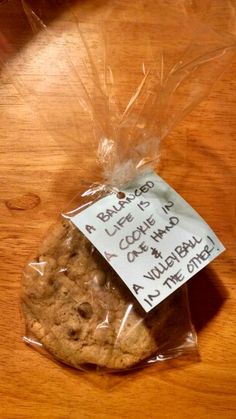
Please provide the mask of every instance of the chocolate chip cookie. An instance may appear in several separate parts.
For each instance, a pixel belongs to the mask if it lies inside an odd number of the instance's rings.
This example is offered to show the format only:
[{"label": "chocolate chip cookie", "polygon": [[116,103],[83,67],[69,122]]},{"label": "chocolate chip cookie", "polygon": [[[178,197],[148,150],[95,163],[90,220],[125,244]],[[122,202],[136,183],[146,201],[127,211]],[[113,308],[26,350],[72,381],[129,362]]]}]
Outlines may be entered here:
[{"label": "chocolate chip cookie", "polygon": [[115,370],[128,368],[151,356],[161,352],[161,348],[165,346],[171,333],[175,334],[175,297],[171,296],[163,302],[152,312],[146,315],[139,308],[133,297],[117,275],[93,246],[68,219],[64,219],[53,227],[39,249],[38,256],[30,262],[24,272],[23,279],[22,305],[26,323],[26,333],[37,338],[43,345],[45,349],[57,359],[77,368],[90,364]]}]

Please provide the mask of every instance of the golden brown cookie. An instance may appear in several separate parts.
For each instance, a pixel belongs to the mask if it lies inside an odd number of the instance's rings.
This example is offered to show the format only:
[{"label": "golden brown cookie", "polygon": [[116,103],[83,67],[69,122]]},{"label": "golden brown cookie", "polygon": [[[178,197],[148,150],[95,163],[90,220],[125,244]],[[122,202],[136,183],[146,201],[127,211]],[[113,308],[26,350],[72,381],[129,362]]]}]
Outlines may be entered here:
[{"label": "golden brown cookie", "polygon": [[154,311],[147,315],[137,307],[133,297],[116,274],[93,246],[70,221],[64,219],[51,230],[41,246],[38,255],[27,267],[23,276],[23,283],[22,304],[28,333],[36,337],[51,354],[59,360],[74,367],[79,368],[87,364],[91,364],[112,369],[122,369],[130,367],[155,354],[168,343],[168,333],[174,333],[176,319],[172,321],[175,314],[174,296],[170,297],[158,306]]}]

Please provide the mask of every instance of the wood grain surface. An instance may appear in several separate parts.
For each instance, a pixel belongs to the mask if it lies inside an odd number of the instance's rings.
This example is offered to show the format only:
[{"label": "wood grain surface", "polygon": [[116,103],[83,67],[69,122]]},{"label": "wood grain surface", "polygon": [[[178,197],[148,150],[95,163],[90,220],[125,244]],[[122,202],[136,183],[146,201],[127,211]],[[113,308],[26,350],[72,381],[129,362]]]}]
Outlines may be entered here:
[{"label": "wood grain surface", "polygon": [[[75,371],[54,362],[23,343],[24,326],[20,313],[20,294],[21,272],[29,256],[34,253],[50,225],[64,209],[73,196],[82,190],[85,183],[99,179],[100,174],[88,143],[92,131],[85,111],[77,106],[73,96],[68,94],[62,105],[55,92],[68,89],[64,79],[49,71],[54,50],[37,62],[32,59],[41,41],[34,35],[24,15],[19,1],[11,0],[0,5],[0,47],[1,51],[0,108],[0,274],[0,418],[9,418],[143,418],[223,418],[236,419],[236,397],[235,330],[236,298],[235,286],[236,268],[235,206],[236,164],[235,148],[236,132],[236,63],[234,59],[217,82],[207,99],[203,102],[175,128],[164,145],[161,161],[158,167],[159,173],[203,216],[223,242],[227,251],[188,282],[192,319],[198,333],[200,358],[191,362],[168,362],[129,374],[115,376],[98,376]],[[70,25],[69,10],[89,21],[88,30],[93,36],[93,22],[106,11],[108,1],[73,1],[67,9],[65,2],[43,0],[34,3],[38,13],[47,25],[66,32]],[[221,25],[228,23],[235,32],[234,10],[236,6],[233,0],[226,9],[226,1],[213,1],[211,9],[206,7],[209,2],[185,2],[176,0],[176,6],[194,4],[196,14],[202,13],[205,20]],[[142,21],[141,5],[149,20],[153,20],[152,7],[164,6],[172,2],[135,1],[130,6],[130,15]],[[33,99],[24,94],[21,78],[22,73],[29,90],[36,85],[43,91],[49,89],[53,94],[38,96],[36,109]],[[129,2],[116,2],[118,9]],[[40,85],[43,72],[45,77]]]}]

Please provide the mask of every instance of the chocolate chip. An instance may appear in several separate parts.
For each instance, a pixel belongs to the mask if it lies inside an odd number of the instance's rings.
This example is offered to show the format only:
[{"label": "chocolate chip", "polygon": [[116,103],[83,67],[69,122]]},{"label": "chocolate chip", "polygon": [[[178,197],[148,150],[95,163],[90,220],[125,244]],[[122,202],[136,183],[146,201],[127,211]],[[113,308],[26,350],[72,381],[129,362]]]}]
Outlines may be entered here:
[{"label": "chocolate chip", "polygon": [[87,302],[83,302],[85,303],[80,304],[77,310],[81,317],[83,317],[85,319],[90,319],[92,316],[93,312],[91,304]]},{"label": "chocolate chip", "polygon": [[53,277],[49,277],[48,282],[49,285],[53,286],[54,282],[54,278]]},{"label": "chocolate chip", "polygon": [[79,337],[79,334],[80,330],[78,329],[69,328],[67,332],[69,337],[74,340],[77,341]]}]

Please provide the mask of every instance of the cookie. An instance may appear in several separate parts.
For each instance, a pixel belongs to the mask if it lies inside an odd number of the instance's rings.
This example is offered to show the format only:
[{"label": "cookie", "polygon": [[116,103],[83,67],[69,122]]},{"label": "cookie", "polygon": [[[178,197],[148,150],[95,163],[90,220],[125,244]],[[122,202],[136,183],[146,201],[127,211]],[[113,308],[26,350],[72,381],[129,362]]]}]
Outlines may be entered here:
[{"label": "cookie", "polygon": [[163,331],[174,329],[173,318],[175,307],[173,295],[162,303],[153,311],[147,315],[139,309],[133,297],[117,275],[94,247],[69,220],[64,219],[53,227],[39,249],[38,255],[27,267],[24,272],[23,279],[22,306],[28,334],[35,337],[43,344],[44,348],[57,359],[76,368],[80,368],[88,364],[116,370],[128,368],[157,353],[168,339]]}]

